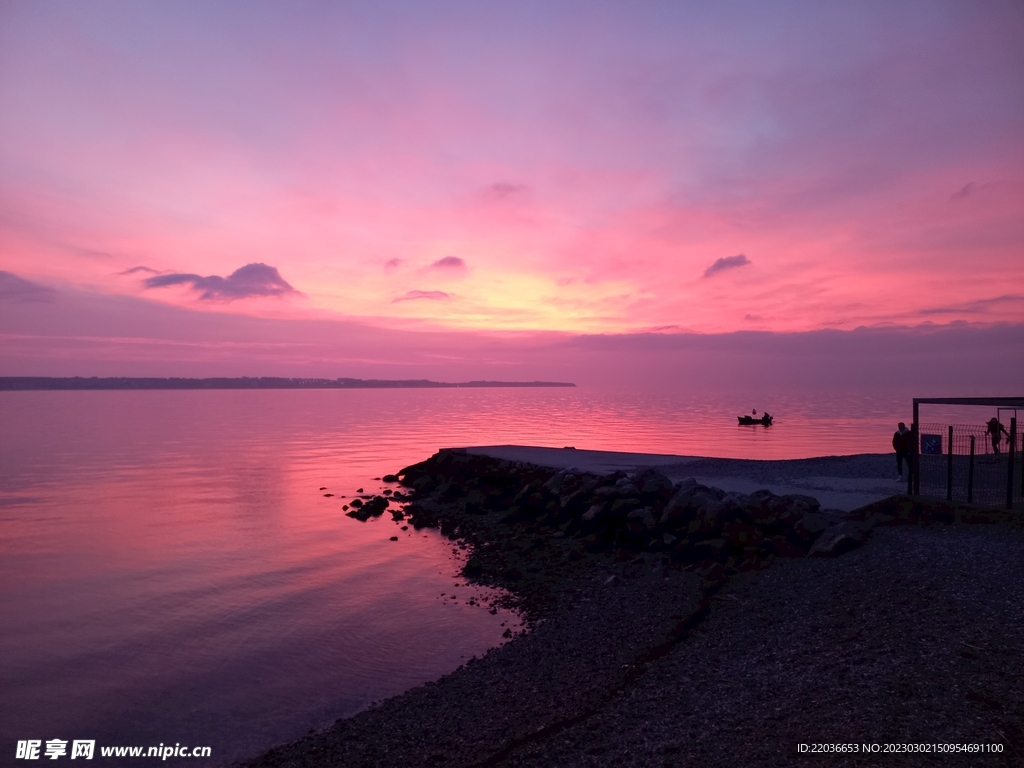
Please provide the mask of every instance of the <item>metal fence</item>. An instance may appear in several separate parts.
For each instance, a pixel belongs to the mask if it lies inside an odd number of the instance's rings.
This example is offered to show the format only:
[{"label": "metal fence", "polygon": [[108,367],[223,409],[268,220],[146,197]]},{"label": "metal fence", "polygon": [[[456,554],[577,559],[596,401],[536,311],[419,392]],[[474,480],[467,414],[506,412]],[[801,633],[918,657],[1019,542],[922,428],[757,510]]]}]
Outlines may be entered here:
[{"label": "metal fence", "polygon": [[1014,428],[1014,445],[1011,450],[1009,435],[1000,433],[996,445],[984,425],[926,423],[919,424],[919,487],[922,495],[987,505],[1007,505],[1008,498],[1014,507],[1024,506],[1024,434],[1018,434]]}]

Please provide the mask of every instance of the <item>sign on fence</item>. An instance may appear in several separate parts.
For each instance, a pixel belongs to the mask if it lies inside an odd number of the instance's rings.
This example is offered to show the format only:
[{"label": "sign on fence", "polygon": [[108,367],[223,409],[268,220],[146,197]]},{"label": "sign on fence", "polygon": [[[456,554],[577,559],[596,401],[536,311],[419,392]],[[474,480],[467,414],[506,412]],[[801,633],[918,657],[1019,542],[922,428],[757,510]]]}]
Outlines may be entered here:
[{"label": "sign on fence", "polygon": [[942,455],[942,436],[934,434],[921,434],[921,453],[924,455]]}]

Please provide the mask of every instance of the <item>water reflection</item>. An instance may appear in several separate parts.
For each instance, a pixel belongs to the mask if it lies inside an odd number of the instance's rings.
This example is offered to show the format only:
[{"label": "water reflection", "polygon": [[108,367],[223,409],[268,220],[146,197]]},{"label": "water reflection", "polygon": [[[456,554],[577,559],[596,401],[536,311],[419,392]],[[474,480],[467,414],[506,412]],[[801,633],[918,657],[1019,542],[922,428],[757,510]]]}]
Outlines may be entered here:
[{"label": "water reflection", "polygon": [[[5,618],[0,633],[0,731],[6,744],[17,738],[94,738],[106,744],[209,743],[218,761],[243,756],[445,673],[496,643],[513,617],[465,605],[437,600],[458,580],[449,542],[432,532],[402,531],[387,518],[361,524],[342,515],[343,498],[358,487],[377,488],[373,478],[426,457],[442,446],[515,443],[684,454],[776,458],[886,450],[900,401],[860,399],[851,418],[849,402],[787,396],[756,405],[777,415],[772,429],[735,427],[736,399],[721,397],[598,393],[582,390],[0,392],[0,614]],[[339,495],[325,499],[321,486]]]}]

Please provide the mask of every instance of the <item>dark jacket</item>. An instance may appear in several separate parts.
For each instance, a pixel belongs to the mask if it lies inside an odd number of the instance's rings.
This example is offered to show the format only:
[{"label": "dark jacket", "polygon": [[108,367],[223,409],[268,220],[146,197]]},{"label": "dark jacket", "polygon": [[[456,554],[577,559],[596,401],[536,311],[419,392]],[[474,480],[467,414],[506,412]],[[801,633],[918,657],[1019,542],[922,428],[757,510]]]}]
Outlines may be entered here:
[{"label": "dark jacket", "polygon": [[913,434],[911,430],[906,430],[905,432],[895,431],[892,442],[893,448],[898,451],[911,451],[913,448]]}]

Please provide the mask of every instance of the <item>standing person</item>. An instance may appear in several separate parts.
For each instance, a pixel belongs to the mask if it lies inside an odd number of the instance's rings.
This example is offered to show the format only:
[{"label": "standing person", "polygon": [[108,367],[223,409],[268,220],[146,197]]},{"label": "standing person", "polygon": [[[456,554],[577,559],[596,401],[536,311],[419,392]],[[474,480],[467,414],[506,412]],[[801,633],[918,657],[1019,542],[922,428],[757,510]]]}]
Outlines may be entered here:
[{"label": "standing person", "polygon": [[907,429],[905,423],[900,422],[892,440],[892,445],[896,452],[896,460],[898,473],[897,480],[902,480],[903,461],[906,460],[909,473],[911,466],[911,456],[913,448],[913,435],[912,431]]},{"label": "standing person", "polygon": [[1000,452],[999,446],[1002,434],[1008,434],[1004,426],[999,421],[997,417],[994,417],[987,422],[986,434],[990,434],[994,453],[998,455]]}]

